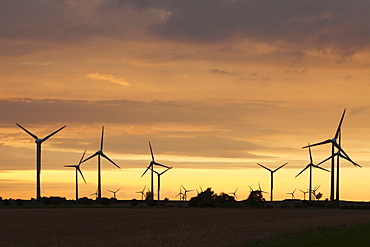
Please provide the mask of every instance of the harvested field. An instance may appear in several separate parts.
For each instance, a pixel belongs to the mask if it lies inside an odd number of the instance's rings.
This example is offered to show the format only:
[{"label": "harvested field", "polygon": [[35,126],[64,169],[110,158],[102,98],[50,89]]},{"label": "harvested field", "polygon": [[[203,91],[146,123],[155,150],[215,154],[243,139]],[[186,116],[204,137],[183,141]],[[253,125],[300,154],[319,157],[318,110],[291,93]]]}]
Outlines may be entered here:
[{"label": "harvested field", "polygon": [[128,246],[247,246],[247,243],[268,238],[276,238],[288,233],[295,233],[313,231],[328,227],[350,225],[362,223],[370,223],[370,210],[344,210],[334,209],[330,210],[258,209],[212,209],[190,208],[51,208],[28,209],[0,209],[0,216],[1,223],[0,242],[1,246]]}]

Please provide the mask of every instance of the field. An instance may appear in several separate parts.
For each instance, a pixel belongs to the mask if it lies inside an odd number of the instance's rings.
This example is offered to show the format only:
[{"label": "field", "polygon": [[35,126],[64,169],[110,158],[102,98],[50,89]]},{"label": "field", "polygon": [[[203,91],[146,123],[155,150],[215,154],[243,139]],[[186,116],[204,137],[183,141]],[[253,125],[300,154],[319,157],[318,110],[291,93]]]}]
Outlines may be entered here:
[{"label": "field", "polygon": [[34,208],[0,209],[0,246],[121,246],[248,246],[248,244],[282,237],[288,234],[317,231],[330,227],[339,227],[365,223],[370,223],[370,210],[312,209],[307,210],[297,209],[224,209],[178,208]]}]

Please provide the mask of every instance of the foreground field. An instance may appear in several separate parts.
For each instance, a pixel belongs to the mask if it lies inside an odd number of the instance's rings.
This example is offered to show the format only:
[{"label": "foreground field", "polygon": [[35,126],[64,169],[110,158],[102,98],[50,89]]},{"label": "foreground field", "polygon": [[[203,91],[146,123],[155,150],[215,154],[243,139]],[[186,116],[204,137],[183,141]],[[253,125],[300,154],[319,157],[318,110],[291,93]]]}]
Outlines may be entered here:
[{"label": "foreground field", "polygon": [[42,208],[38,209],[0,209],[0,220],[1,224],[0,241],[1,246],[121,246],[248,246],[248,243],[281,237],[287,234],[313,231],[335,226],[347,226],[355,224],[370,223],[370,210],[308,210],[264,209],[210,209],[188,208],[102,208]]}]

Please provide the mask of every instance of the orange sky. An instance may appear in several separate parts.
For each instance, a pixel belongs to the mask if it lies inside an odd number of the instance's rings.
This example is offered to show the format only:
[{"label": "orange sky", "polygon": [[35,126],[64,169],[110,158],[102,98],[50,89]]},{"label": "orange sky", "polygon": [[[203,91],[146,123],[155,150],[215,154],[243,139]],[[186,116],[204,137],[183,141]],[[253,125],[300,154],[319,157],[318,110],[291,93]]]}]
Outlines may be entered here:
[{"label": "orange sky", "polygon": [[[245,199],[250,191],[248,186],[257,187],[260,182],[264,190],[269,191],[269,173],[257,166],[257,162],[273,169],[288,161],[287,166],[275,174],[275,199],[290,198],[287,194],[295,189],[308,189],[308,173],[293,178],[309,161],[308,153],[302,146],[333,137],[344,107],[347,111],[343,124],[343,149],[364,168],[356,168],[344,161],[341,179],[341,198],[348,200],[370,200],[369,183],[368,141],[370,137],[369,30],[368,2],[360,1],[329,1],[325,3],[280,1],[181,1],[165,0],[161,1],[99,0],[81,2],[75,0],[53,1],[36,1],[16,0],[3,3],[0,12],[0,107],[1,111],[0,178],[0,196],[27,199],[35,196],[35,145],[33,139],[14,124],[19,123],[41,138],[66,124],[66,128],[43,144],[42,194],[46,196],[56,195],[74,199],[74,170],[62,167],[77,163],[84,150],[90,155],[99,148],[101,125],[106,127],[104,152],[121,166],[121,171],[108,163],[103,163],[103,196],[113,196],[107,191],[122,188],[117,194],[118,199],[140,198],[136,192],[149,185],[149,177],[139,178],[150,160],[148,141],[152,142],[157,161],[172,166],[172,170],[162,176],[163,197],[175,198],[181,184],[190,189],[211,187],[217,192],[231,193],[238,187],[239,199]],[[88,185],[80,184],[81,196],[89,196],[96,191],[96,160],[91,160],[82,166]],[[324,198],[329,197],[329,175],[321,171],[315,171],[314,184],[320,185]],[[317,163],[330,154],[330,146],[312,148],[314,158]],[[303,194],[296,192],[296,196],[303,198]]]}]

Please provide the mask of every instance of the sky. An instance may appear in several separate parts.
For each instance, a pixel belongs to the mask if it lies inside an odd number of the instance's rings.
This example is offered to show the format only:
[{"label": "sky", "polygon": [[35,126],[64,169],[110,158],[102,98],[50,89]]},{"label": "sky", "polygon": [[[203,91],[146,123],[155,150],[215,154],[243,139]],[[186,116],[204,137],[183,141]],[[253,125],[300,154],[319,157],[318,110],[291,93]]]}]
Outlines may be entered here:
[{"label": "sky", "polygon": [[[294,178],[309,162],[308,150],[301,147],[310,144],[333,138],[344,108],[346,112],[342,127],[342,146],[353,160],[363,167],[359,169],[346,161],[341,162],[340,191],[342,200],[370,201],[369,143],[370,135],[370,58],[369,1],[361,0],[348,1],[228,0],[166,0],[152,1],[130,0],[93,0],[89,1],[67,0],[1,0],[0,19],[0,155],[0,197],[29,199],[35,197],[35,143],[31,136],[18,127],[16,122],[41,138],[64,126],[68,126],[42,144],[41,196],[59,196],[74,199],[75,171],[63,165],[76,165],[86,149],[89,156],[100,148],[101,126],[105,126],[104,153],[119,165],[121,170],[104,160],[102,165],[103,197],[114,196],[108,190],[122,189],[116,194],[118,199],[140,199],[139,191],[150,185],[150,175],[141,176],[151,159],[148,144],[151,140],[156,161],[174,167],[161,177],[162,196],[175,200],[181,185],[190,191],[188,197],[196,196],[196,189],[211,187],[217,193],[232,193],[238,188],[238,200],[246,199],[250,191],[249,186],[269,192],[270,174],[256,163],[275,169],[288,161],[288,165],[274,174],[274,200],[290,199],[289,193],[296,189],[295,197],[303,199],[303,194],[298,190],[308,190],[308,171]],[[80,166],[88,184],[80,181],[80,196],[93,197],[97,187],[97,160],[91,159]],[[319,186],[324,199],[329,197],[330,173],[314,169],[314,185]],[[328,157],[331,153],[330,144],[312,148],[313,159],[317,163]],[[324,163],[322,167],[329,169],[330,163]]]}]

